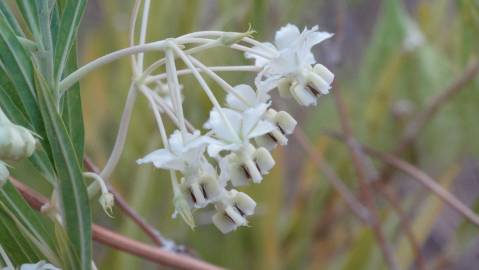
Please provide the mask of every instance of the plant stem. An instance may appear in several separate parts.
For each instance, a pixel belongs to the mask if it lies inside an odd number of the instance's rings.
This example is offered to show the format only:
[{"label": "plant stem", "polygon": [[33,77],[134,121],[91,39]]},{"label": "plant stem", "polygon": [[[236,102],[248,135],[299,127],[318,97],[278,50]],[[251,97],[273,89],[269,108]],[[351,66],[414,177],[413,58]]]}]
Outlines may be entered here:
[{"label": "plant stem", "polygon": [[175,44],[170,44],[174,50],[187,66],[191,69],[193,74],[208,97],[215,107],[226,126],[229,130],[232,135],[237,139],[235,140],[241,141],[239,136],[225,115],[222,108],[206,82],[189,59],[187,55],[178,48]]},{"label": "plant stem", "polygon": [[[148,23],[149,14],[150,6],[150,0],[145,0],[144,4],[144,8],[143,10],[141,27],[140,32],[140,38],[139,45],[141,45],[145,44],[146,39],[146,35]],[[138,56],[138,63],[137,63],[140,74],[143,70],[144,60],[144,53],[139,53]]]},{"label": "plant stem", "polygon": [[[218,270],[223,269],[203,261],[185,255],[179,254],[163,249],[151,246],[129,238],[111,231],[99,225],[92,224],[93,240],[102,243],[111,247],[165,266],[173,267],[179,269]],[[11,181],[30,205],[32,207],[38,210],[45,204],[49,202],[46,198],[32,190],[28,187],[15,179],[11,178]]]},{"label": "plant stem", "polygon": [[[214,66],[208,67],[208,69],[214,72],[258,72],[263,68],[251,65],[245,65],[243,66]],[[147,84],[156,81],[164,79],[168,76],[165,72],[161,74],[149,76],[145,79],[145,83]],[[180,70],[177,70],[177,75],[179,76],[188,75],[192,73],[193,72],[189,69],[184,69]],[[199,72],[206,72],[203,70],[199,70]]]},{"label": "plant stem", "polygon": [[74,84],[81,79],[86,75],[96,69],[106,64],[110,63],[123,57],[149,51],[157,51],[163,49],[167,43],[164,41],[157,41],[149,43],[146,44],[133,46],[110,53],[94,60],[78,69],[74,72],[69,75],[59,83],[59,89],[62,93],[68,89]]},{"label": "plant stem", "polygon": [[117,135],[113,149],[111,154],[103,170],[101,171],[100,176],[104,179],[108,179],[111,175],[118,163],[123,150],[127,135],[129,125],[135,101],[136,101],[137,93],[136,87],[134,81],[130,86],[124,110],[121,117],[119,129]]},{"label": "plant stem", "polygon": [[345,135],[345,141],[348,148],[349,149],[356,172],[362,196],[369,211],[371,224],[369,224],[374,234],[383,254],[388,267],[393,270],[398,270],[399,268],[398,263],[391,246],[387,240],[382,230],[379,219],[377,215],[372,194],[371,188],[369,184],[370,179],[367,174],[365,167],[361,158],[361,151],[353,135],[346,106],[342,100],[340,88],[337,86],[334,90],[334,96],[342,128]]},{"label": "plant stem", "polygon": [[326,179],[335,189],[343,199],[352,212],[362,221],[368,224],[370,221],[368,210],[360,203],[352,192],[348,188],[344,183],[337,175],[329,164],[326,163],[320,152],[314,151],[314,147],[311,143],[307,138],[302,130],[298,128],[294,133],[295,138],[300,145],[309,157],[316,165],[319,169],[324,175]]}]

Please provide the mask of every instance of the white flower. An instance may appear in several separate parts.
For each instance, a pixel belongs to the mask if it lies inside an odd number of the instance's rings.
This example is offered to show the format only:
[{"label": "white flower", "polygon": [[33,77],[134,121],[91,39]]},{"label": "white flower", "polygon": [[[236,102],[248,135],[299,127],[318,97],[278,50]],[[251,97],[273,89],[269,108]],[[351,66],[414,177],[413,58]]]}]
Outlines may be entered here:
[{"label": "white flower", "polygon": [[165,149],[165,148],[154,151],[143,158],[137,161],[138,164],[153,163],[154,166],[158,168],[175,170],[184,172],[187,170],[195,170],[197,165],[199,165],[204,153],[207,143],[212,140],[206,136],[200,136],[200,132],[196,130],[193,134],[186,132],[185,141],[183,141],[183,137],[180,131],[176,129],[168,140],[169,144],[169,149]]},{"label": "white flower", "polygon": [[209,144],[208,149],[208,154],[213,157],[217,157],[220,152],[224,150],[236,151],[244,145],[248,144],[249,140],[267,133],[275,129],[274,125],[266,121],[262,120],[262,118],[269,104],[263,103],[255,107],[247,109],[241,112],[235,110],[223,108],[222,111],[229,122],[233,130],[229,129],[224,122],[218,111],[214,109],[210,112],[210,116],[204,127],[208,129],[211,129],[217,141]]},{"label": "white flower", "polygon": [[274,149],[278,144],[283,146],[287,144],[288,140],[286,136],[292,134],[298,122],[288,113],[284,111],[277,112],[273,109],[269,109],[265,114],[264,118],[275,126],[275,129],[268,133],[259,137],[255,138],[256,143],[260,146],[262,146],[269,150]]},{"label": "white flower", "polygon": [[282,97],[292,97],[301,105],[305,106],[316,105],[317,103],[317,99],[322,95],[328,94],[331,87],[331,84],[334,79],[334,74],[321,64],[316,64],[313,68],[309,67],[305,68],[295,77],[289,77],[279,80],[278,87],[279,92]]},{"label": "white flower", "polygon": [[13,160],[15,161],[30,157],[33,153],[35,149],[37,141],[33,133],[29,130],[21,126],[14,124],[10,122],[2,122],[0,125],[0,160]]},{"label": "white flower", "polygon": [[224,191],[224,185],[220,185],[217,175],[217,173],[213,166],[205,160],[203,160],[201,165],[196,167],[199,168],[185,177],[187,178],[182,180],[181,189],[186,199],[191,207],[201,208],[206,206],[207,204],[216,200]]},{"label": "white flower", "polygon": [[256,206],[256,202],[247,195],[245,193],[239,192],[235,190],[231,190],[226,193],[222,200],[215,205],[217,212],[212,218],[213,222],[218,229],[225,234],[230,232],[236,229],[240,226],[246,226],[248,223],[245,217],[252,215]]},{"label": "white flower", "polygon": [[240,111],[244,111],[252,107],[256,107],[269,102],[270,96],[263,91],[254,91],[252,87],[245,84],[234,86],[233,90],[236,94],[229,93],[226,97],[226,103],[229,108]]},{"label": "white flower", "polygon": [[318,25],[310,29],[305,28],[301,33],[296,25],[288,24],[280,29],[275,36],[275,44],[267,43],[263,43],[262,46],[257,46],[253,47],[253,51],[257,51],[264,55],[269,55],[273,56],[269,59],[259,55],[249,52],[245,54],[246,58],[253,58],[257,66],[265,67],[268,75],[286,75],[296,73],[297,70],[309,65],[316,63],[315,58],[311,51],[312,47],[321,42],[331,37],[332,34],[325,32],[318,32]]},{"label": "white flower", "polygon": [[242,186],[252,183],[260,183],[265,175],[275,166],[275,162],[270,153],[263,147],[256,149],[253,145],[249,144],[230,154],[224,158],[227,163],[227,168],[231,181],[234,186]]}]

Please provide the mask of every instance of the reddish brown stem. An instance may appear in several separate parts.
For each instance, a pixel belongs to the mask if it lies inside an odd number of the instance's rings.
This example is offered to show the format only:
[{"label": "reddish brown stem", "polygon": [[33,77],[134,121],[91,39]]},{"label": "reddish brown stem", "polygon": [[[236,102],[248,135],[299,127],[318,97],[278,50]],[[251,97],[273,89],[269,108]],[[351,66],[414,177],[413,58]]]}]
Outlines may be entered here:
[{"label": "reddish brown stem", "polygon": [[[166,266],[182,269],[215,270],[220,270],[221,268],[200,260],[187,256],[149,245],[140,242],[126,237],[109,230],[99,225],[93,224],[92,227],[93,235],[93,239],[98,242],[128,253],[151,261]],[[31,189],[22,183],[11,177],[11,181],[23,196],[28,203],[34,208],[38,210],[49,201],[46,198]]]},{"label": "reddish brown stem", "polygon": [[[131,218],[133,222],[137,224],[140,229],[144,231],[147,236],[156,244],[159,246],[163,246],[163,239],[160,233],[157,231],[140,216],[135,210],[130,207],[126,201],[117,190],[108,183],[106,183],[110,192],[114,195],[116,204],[122,212],[124,212],[127,216]],[[98,174],[99,170],[89,157],[84,157],[84,162],[86,169],[90,171]]]},{"label": "reddish brown stem", "polygon": [[370,224],[371,229],[384,256],[386,262],[389,268],[395,270],[399,270],[399,267],[391,246],[387,240],[382,230],[379,218],[378,218],[374,201],[366,169],[366,167],[361,158],[362,151],[353,135],[346,106],[342,100],[340,88],[336,87],[334,90],[334,96],[340,120],[341,126],[345,135],[346,145],[348,146],[356,172],[361,194],[365,204],[369,211],[371,223]]},{"label": "reddish brown stem", "polygon": [[368,211],[357,199],[344,183],[337,175],[329,164],[325,162],[320,152],[314,150],[314,148],[301,129],[297,129],[294,133],[294,135],[297,141],[304,150],[309,157],[315,164],[324,175],[326,179],[335,189],[343,199],[352,212],[361,220],[366,223],[369,223],[369,215]]}]

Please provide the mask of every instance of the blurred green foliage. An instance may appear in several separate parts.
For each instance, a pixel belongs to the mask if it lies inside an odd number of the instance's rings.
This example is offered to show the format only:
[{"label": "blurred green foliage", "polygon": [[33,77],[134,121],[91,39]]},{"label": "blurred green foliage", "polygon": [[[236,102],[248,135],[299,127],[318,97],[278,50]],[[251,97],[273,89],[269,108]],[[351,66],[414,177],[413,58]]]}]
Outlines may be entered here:
[{"label": "blurred green foliage", "polygon": [[[317,50],[318,59],[336,73],[337,86],[341,87],[351,114],[355,132],[362,142],[386,151],[394,147],[407,121],[423,108],[426,102],[458,77],[470,61],[478,57],[479,41],[479,3],[473,0],[362,1],[273,0],[225,1],[157,0],[152,3],[148,40],[155,40],[199,30],[220,29],[239,31],[247,29],[249,22],[258,31],[257,39],[270,41],[276,29],[289,22],[302,26],[319,24],[323,29],[337,34]],[[135,209],[166,236],[195,250],[202,259],[232,269],[384,269],[384,261],[370,230],[350,213],[339,196],[301,151],[292,138],[288,147],[276,151],[277,166],[261,185],[251,187],[247,190],[258,203],[258,214],[251,220],[251,228],[242,228],[230,235],[223,235],[212,226],[201,226],[193,231],[181,220],[170,218],[173,211],[171,188],[166,174],[145,166],[137,168],[135,160],[161,144],[145,99],[135,109],[125,152],[112,182]],[[422,132],[414,146],[404,157],[429,173],[447,187],[452,187],[466,157],[475,158],[476,167],[479,150],[479,123],[479,79],[475,81],[447,103]],[[104,164],[112,148],[131,74],[129,60],[124,60],[103,68],[88,76],[81,84],[85,116],[86,152],[99,164]],[[99,1],[90,0],[81,30],[79,48],[81,64],[114,50],[127,46],[128,21],[132,1],[105,0]],[[349,155],[343,145],[324,136],[322,130],[338,130],[339,125],[332,95],[323,98],[318,106],[307,112],[292,103],[276,100],[280,107],[288,108],[307,132],[314,143],[353,191],[357,190],[356,180]],[[428,252],[426,243],[445,208],[442,203],[419,187],[405,184],[414,182],[398,173],[391,184],[401,196],[401,205],[410,218],[417,238],[424,252]],[[477,229],[465,224],[452,233],[451,241],[442,241],[439,252],[427,258],[428,267],[434,268],[445,261],[453,265],[477,240]],[[377,200],[383,227],[404,270],[412,265],[415,259],[391,206],[378,195]],[[100,269],[158,269],[153,264],[111,249],[96,245],[95,258]],[[196,124],[205,121],[210,105],[189,77],[184,83],[186,115]],[[113,220],[106,217],[99,207],[94,205],[95,220],[133,238],[149,241],[131,221],[116,209]],[[204,61],[211,64],[247,63],[240,54],[225,50],[201,56]],[[247,76],[225,74],[225,79],[233,84],[252,79]],[[473,199],[477,202],[479,187],[475,186]]]}]

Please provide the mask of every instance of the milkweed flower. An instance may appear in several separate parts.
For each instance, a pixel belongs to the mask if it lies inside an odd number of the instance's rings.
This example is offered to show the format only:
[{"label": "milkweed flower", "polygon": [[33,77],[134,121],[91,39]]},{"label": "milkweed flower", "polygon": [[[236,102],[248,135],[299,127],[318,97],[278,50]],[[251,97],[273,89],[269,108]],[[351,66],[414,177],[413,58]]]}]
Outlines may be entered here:
[{"label": "milkweed flower", "polygon": [[[318,31],[317,25],[310,29],[305,28],[302,32],[295,25],[289,24],[280,29],[276,34],[274,44],[270,43],[264,43],[260,46],[254,46],[254,50],[262,53],[258,54],[250,52],[245,53],[246,58],[254,59],[257,66],[264,67],[264,70],[259,79],[260,84],[268,91],[275,88],[279,89],[282,96],[291,96],[301,105],[305,106],[316,105],[316,101],[319,96],[328,94],[334,75],[325,67],[317,62],[311,50],[316,45],[332,36],[330,33]],[[272,55],[269,59],[263,55]]]},{"label": "milkweed flower", "polygon": [[[205,44],[191,49],[190,53],[200,47],[211,48],[219,44],[244,51],[246,57],[255,61],[255,66],[216,67],[217,70],[240,71],[257,71],[254,87],[247,84],[231,86],[210,68],[187,53],[182,44],[176,44],[174,39],[169,40],[169,47],[165,49],[166,73],[150,77],[158,78],[155,93],[157,98],[172,108],[164,112],[149,98],[158,123],[164,146],[137,160],[137,164],[152,164],[157,168],[170,170],[174,193],[175,217],[178,213],[190,227],[195,227],[194,211],[213,206],[216,211],[211,221],[222,233],[228,233],[248,224],[247,218],[255,213],[256,202],[246,194],[235,189],[246,185],[261,183],[266,175],[272,170],[275,164],[271,151],[279,145],[283,146],[288,144],[288,135],[292,134],[298,122],[287,112],[272,108],[271,91],[277,88],[281,97],[293,98],[302,106],[316,105],[318,97],[328,94],[335,75],[316,60],[311,50],[317,44],[331,37],[332,34],[318,31],[318,26],[301,31],[296,26],[289,24],[277,31],[274,43],[261,43],[250,38],[251,32],[243,33],[224,33],[216,31],[199,32],[183,36],[183,38],[194,38],[193,43],[205,40]],[[192,73],[213,105],[208,118],[202,126],[206,131],[205,136],[186,120],[183,111],[183,96],[180,91],[179,72],[176,68],[176,60],[182,60],[187,67],[181,74]],[[201,75],[206,73],[227,92],[223,106]],[[178,127],[167,139],[165,127],[158,112],[167,114]],[[239,41],[253,46],[238,45]],[[160,80],[166,76],[167,84]],[[181,174],[179,182],[176,174]]]},{"label": "milkweed flower", "polygon": [[253,214],[256,206],[256,202],[250,197],[246,194],[233,189],[226,193],[225,194],[221,201],[218,202],[215,206],[216,210],[216,214],[212,217],[213,222],[218,229],[223,233],[228,233],[236,229],[240,226],[246,226],[248,223],[246,217]]}]

